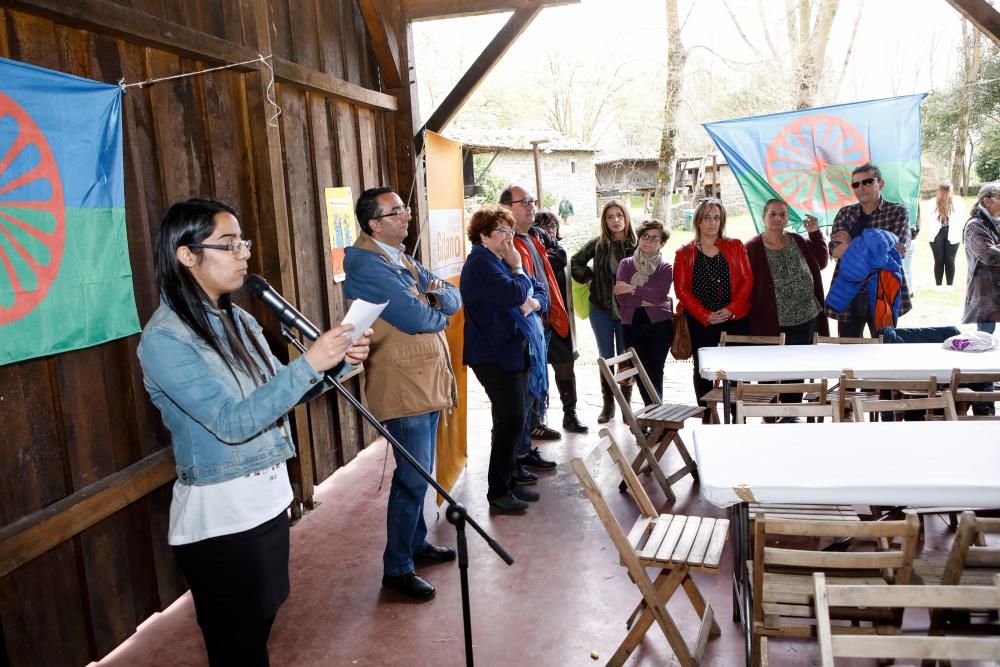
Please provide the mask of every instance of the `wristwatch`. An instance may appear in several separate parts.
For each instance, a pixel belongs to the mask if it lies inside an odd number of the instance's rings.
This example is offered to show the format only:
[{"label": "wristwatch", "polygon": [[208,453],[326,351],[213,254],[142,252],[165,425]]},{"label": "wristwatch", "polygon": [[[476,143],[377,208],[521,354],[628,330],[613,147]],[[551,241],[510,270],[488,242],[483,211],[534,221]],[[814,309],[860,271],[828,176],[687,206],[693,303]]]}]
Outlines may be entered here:
[{"label": "wristwatch", "polygon": [[427,299],[428,305],[433,308],[437,308],[439,303],[439,299],[438,299],[437,295],[431,292],[427,292],[425,295]]}]

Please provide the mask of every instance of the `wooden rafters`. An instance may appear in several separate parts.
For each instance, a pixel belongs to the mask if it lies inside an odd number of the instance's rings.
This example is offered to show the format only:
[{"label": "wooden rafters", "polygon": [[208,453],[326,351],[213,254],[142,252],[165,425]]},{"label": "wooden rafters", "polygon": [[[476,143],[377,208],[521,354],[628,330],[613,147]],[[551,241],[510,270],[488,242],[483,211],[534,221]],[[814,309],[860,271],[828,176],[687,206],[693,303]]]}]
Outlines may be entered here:
[{"label": "wooden rafters", "polygon": [[452,18],[501,12],[515,11],[525,9],[539,9],[545,7],[572,4],[578,4],[580,0],[403,0],[402,4],[404,15],[407,21],[416,21]]},{"label": "wooden rafters", "polygon": [[417,134],[416,141],[420,144],[423,130],[429,130],[440,133],[454,117],[518,37],[541,11],[539,7],[516,10],[448,94]]},{"label": "wooden rafters", "polygon": [[384,88],[392,89],[401,88],[401,81],[398,39],[388,23],[384,11],[384,3],[379,0],[356,0],[371,40],[371,46],[381,72]]},{"label": "wooden rafters", "polygon": [[948,0],[946,1],[996,44],[1000,47],[1000,13],[985,0]]}]

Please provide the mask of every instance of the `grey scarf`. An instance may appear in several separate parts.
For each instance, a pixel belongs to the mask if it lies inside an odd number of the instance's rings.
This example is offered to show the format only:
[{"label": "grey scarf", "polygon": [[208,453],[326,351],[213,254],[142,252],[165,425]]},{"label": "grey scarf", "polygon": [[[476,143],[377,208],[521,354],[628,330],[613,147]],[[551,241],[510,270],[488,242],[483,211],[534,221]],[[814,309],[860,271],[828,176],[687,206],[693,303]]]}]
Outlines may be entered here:
[{"label": "grey scarf", "polygon": [[638,247],[637,247],[633,255],[634,264],[636,271],[630,280],[630,284],[639,287],[644,286],[648,280],[649,276],[653,274],[659,267],[662,261],[658,251],[655,255],[649,256],[643,255]]}]

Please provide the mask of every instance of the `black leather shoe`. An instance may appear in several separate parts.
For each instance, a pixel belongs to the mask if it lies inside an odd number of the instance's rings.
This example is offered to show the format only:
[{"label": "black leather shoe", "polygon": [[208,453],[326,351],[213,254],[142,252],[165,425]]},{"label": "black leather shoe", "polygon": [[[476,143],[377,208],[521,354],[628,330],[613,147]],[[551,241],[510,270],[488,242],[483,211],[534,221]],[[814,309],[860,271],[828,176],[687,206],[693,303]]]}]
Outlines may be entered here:
[{"label": "black leather shoe", "polygon": [[528,508],[528,504],[510,494],[489,500],[490,508],[492,512],[508,514],[523,514]]},{"label": "black leather shoe", "polygon": [[527,488],[515,486],[511,490],[511,495],[520,500],[528,502],[537,502],[540,498],[540,494]]},{"label": "black leather shoe", "polygon": [[518,464],[515,464],[515,468],[512,474],[512,481],[517,485],[532,485],[538,482],[538,476],[528,471]]},{"label": "black leather shoe", "polygon": [[566,414],[563,420],[563,426],[564,430],[574,433],[588,433],[589,429],[586,425],[582,424],[574,411]]},{"label": "black leather shoe", "polygon": [[527,455],[518,458],[517,463],[521,466],[537,470],[546,471],[550,471],[556,468],[557,464],[553,461],[547,460],[541,457],[538,448],[532,448]]},{"label": "black leather shoe", "polygon": [[405,574],[397,576],[383,576],[382,583],[383,587],[401,594],[411,599],[419,601],[428,601],[434,598],[436,592],[433,586],[414,572],[409,572]]},{"label": "black leather shoe", "polygon": [[456,552],[452,549],[448,547],[429,544],[419,553],[414,555],[413,559],[415,563],[443,563],[455,560],[456,556]]}]

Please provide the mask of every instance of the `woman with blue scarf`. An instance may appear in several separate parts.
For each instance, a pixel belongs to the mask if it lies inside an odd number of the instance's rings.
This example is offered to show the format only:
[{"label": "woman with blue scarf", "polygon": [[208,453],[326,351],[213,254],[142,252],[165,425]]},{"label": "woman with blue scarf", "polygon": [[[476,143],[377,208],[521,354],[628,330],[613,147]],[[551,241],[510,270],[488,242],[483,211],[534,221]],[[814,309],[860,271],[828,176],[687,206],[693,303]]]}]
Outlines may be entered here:
[{"label": "woman with blue scarf", "polygon": [[518,448],[530,447],[528,406],[531,400],[547,401],[548,390],[545,343],[540,314],[548,309],[549,299],[547,287],[524,272],[519,254],[513,244],[514,220],[508,210],[496,205],[487,205],[473,214],[466,233],[473,246],[464,266],[461,277],[461,293],[465,311],[463,364],[470,366],[490,399],[493,423],[487,497],[492,510],[503,513],[523,513],[531,502],[539,500],[539,494],[522,486],[535,481],[533,476],[517,475],[516,455]]}]

